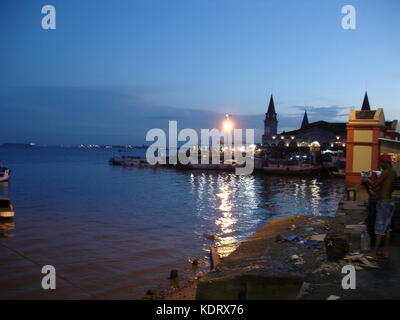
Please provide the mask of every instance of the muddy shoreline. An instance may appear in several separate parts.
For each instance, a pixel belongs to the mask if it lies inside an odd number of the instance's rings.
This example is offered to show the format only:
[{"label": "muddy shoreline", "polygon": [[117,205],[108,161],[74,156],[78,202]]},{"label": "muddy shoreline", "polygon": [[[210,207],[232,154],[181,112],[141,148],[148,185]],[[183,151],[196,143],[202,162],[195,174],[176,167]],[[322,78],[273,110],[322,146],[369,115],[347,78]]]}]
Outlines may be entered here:
[{"label": "muddy shoreline", "polygon": [[[293,295],[298,289],[292,288],[280,293],[273,292],[271,299],[287,299],[324,300],[331,296],[337,298],[357,299],[364,296],[374,298],[376,292],[369,290],[371,284],[371,275],[378,273],[382,274],[382,269],[387,267],[385,263],[379,263],[377,268],[361,267],[355,264],[364,279],[370,279],[364,282],[364,288],[355,292],[344,291],[341,287],[340,282],[342,278],[341,267],[350,263],[343,259],[333,262],[327,261],[325,245],[320,235],[349,233],[350,239],[350,254],[360,253],[360,228],[364,223],[367,213],[366,203],[361,201],[340,202],[335,216],[329,217],[314,217],[298,216],[275,219],[267,223],[239,246],[235,251],[221,261],[215,270],[211,271],[200,277],[190,279],[183,287],[151,296],[146,296],[145,299],[184,300],[205,299],[209,300],[218,299],[228,299],[233,297],[226,296],[225,289],[227,284],[235,285],[235,279],[242,274],[251,275],[257,282],[266,277],[269,282],[275,277],[280,279],[278,291],[285,286],[285,279],[288,283],[299,278],[302,284],[297,294]],[[253,287],[252,295],[247,292],[247,299],[258,299]],[[382,293],[386,298],[390,298],[391,292]],[[395,256],[392,263],[398,263]],[[291,240],[297,235],[301,241],[297,239]],[[219,290],[219,285],[223,286],[223,290]]]}]

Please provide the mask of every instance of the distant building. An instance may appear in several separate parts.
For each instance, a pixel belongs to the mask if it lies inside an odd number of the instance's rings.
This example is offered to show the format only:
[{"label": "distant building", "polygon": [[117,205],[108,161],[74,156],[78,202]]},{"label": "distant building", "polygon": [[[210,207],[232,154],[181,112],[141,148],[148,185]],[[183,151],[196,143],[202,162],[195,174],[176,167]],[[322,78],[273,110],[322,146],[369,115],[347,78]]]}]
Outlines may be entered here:
[{"label": "distant building", "polygon": [[[299,129],[286,132],[284,131],[278,134],[278,120],[273,98],[271,94],[270,100],[264,122],[264,133],[262,137],[262,141],[263,147],[320,147],[323,149],[335,148],[334,149],[345,147],[347,131],[346,130],[346,123],[321,121],[313,122],[309,123],[308,115],[305,110],[302,121]],[[367,94],[366,93],[362,107],[366,110],[370,108]]]}]

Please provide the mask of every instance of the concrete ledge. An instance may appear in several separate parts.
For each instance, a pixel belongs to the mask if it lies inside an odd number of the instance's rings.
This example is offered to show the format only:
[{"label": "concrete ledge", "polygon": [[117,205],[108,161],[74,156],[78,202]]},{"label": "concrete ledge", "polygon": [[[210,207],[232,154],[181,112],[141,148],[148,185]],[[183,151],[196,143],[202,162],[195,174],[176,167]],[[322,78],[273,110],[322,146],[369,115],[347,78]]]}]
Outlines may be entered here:
[{"label": "concrete ledge", "polygon": [[197,290],[196,299],[203,300],[217,300],[221,299],[228,300],[242,300],[291,299],[296,299],[304,280],[304,275],[287,272],[275,272],[271,270],[263,271],[241,271],[218,274],[212,274],[199,280]]},{"label": "concrete ledge", "polygon": [[265,225],[244,242],[230,255],[222,260],[216,270],[207,274],[199,280],[195,299],[207,300],[228,299],[226,300],[249,299],[293,299],[297,297],[304,280],[306,272],[286,262],[292,252],[288,250],[292,243],[279,243],[275,241],[278,234],[284,237],[301,231],[303,227],[309,225],[310,217],[295,217],[276,218]]}]

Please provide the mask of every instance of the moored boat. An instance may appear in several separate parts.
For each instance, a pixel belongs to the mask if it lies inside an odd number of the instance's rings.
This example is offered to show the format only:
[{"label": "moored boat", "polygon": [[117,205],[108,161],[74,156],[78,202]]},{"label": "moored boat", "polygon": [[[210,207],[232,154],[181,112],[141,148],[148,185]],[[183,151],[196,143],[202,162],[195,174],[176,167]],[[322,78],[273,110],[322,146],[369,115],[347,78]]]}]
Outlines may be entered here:
[{"label": "moored boat", "polygon": [[10,218],[14,217],[14,210],[13,206],[8,198],[0,198],[0,218]]},{"label": "moored boat", "polygon": [[5,167],[0,164],[0,182],[3,182],[8,181],[8,180],[10,176],[11,170]]}]

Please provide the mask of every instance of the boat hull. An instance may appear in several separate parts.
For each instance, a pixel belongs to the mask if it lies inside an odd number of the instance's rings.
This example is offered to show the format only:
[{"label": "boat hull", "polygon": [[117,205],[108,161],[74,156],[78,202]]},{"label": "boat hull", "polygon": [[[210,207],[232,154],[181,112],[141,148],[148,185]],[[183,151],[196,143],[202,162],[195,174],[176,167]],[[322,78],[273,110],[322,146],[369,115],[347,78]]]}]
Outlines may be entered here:
[{"label": "boat hull", "polygon": [[9,180],[10,174],[10,170],[8,169],[3,170],[5,171],[0,171],[0,182],[4,182]]},{"label": "boat hull", "polygon": [[14,211],[0,211],[0,218],[10,218],[14,217]]}]

